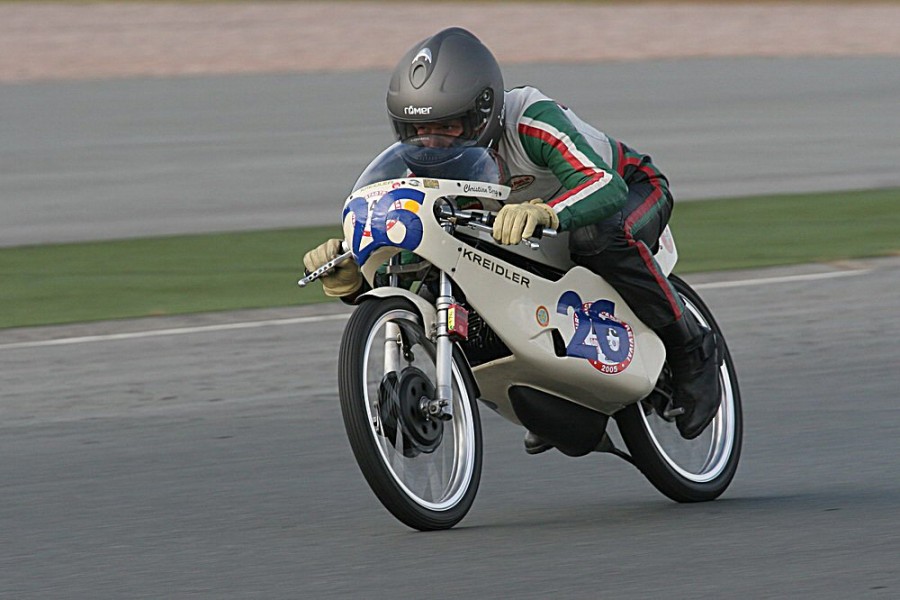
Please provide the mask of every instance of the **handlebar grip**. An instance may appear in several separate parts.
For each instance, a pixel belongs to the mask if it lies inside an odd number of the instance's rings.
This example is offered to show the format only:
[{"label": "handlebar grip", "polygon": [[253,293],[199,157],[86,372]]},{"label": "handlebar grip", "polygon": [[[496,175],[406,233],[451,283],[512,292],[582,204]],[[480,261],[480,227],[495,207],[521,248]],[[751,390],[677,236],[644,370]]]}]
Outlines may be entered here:
[{"label": "handlebar grip", "polygon": [[550,228],[546,228],[540,225],[535,228],[534,232],[531,237],[535,239],[540,239],[543,237],[554,238],[558,236],[558,231],[554,229]]}]

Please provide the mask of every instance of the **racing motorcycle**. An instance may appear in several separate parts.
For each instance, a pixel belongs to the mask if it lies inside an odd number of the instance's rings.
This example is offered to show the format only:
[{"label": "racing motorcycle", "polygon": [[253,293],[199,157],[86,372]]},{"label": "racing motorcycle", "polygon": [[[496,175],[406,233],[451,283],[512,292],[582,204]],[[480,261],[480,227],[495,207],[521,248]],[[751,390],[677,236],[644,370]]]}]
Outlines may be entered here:
[{"label": "racing motorcycle", "polygon": [[417,530],[449,529],[468,513],[480,483],[483,445],[478,403],[523,426],[568,456],[583,456],[595,452],[612,453],[635,465],[663,495],[679,502],[709,501],[724,493],[736,472],[742,444],[742,412],[736,372],[722,334],[708,307],[686,282],[671,273],[678,253],[667,227],[655,257],[698,322],[716,332],[720,343],[720,407],[714,421],[699,437],[689,441],[680,436],[674,422],[679,410],[672,404],[672,377],[662,343],[603,278],[571,262],[566,233],[544,231],[516,246],[499,246],[491,236],[491,221],[510,193],[508,176],[495,152],[484,148],[425,148],[397,142],[382,153],[362,172],[342,210],[345,253],[299,281],[302,288],[352,257],[359,266],[369,289],[360,296],[342,337],[338,369],[339,396],[346,431],[360,469],[377,498],[400,521]]}]

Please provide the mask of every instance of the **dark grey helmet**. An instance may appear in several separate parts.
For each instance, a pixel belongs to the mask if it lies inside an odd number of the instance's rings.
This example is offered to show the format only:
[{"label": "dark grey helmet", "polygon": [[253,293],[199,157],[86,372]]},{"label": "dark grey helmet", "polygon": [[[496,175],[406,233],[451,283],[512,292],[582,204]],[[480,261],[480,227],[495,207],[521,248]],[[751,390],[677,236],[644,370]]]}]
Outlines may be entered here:
[{"label": "dark grey helmet", "polygon": [[412,47],[399,62],[392,75],[387,96],[387,110],[399,141],[415,142],[417,124],[439,122],[457,118],[462,119],[463,133],[459,140],[466,145],[488,146],[497,144],[502,133],[504,110],[504,86],[500,68],[492,53],[470,31],[454,27],[442,31]]}]

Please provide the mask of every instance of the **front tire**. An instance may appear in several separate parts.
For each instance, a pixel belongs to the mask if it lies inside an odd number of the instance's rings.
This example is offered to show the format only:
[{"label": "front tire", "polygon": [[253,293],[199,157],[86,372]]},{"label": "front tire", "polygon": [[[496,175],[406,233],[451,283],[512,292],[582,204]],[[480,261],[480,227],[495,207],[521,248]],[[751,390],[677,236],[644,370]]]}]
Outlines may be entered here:
[{"label": "front tire", "polygon": [[619,430],[635,464],[647,478],[661,493],[678,502],[696,502],[713,500],[725,491],[734,477],[741,453],[743,427],[741,400],[735,368],[722,333],[711,312],[696,292],[686,282],[671,274],[669,279],[684,301],[686,309],[692,312],[701,324],[713,330],[719,338],[724,352],[724,359],[719,372],[721,392],[721,401],[718,413],[710,425],[694,440],[686,440],[681,437],[673,420],[662,417],[662,403],[649,398],[620,410],[615,416]]},{"label": "front tire", "polygon": [[421,397],[434,397],[436,347],[423,330],[422,320],[414,306],[402,297],[367,300],[352,314],[342,337],[338,379],[342,412],[348,437],[358,464],[370,487],[381,502],[398,520],[415,529],[426,531],[451,528],[466,515],[474,500],[480,480],[482,463],[482,437],[474,383],[459,350],[454,351],[452,370],[452,418],[445,421],[429,419],[420,409]]}]

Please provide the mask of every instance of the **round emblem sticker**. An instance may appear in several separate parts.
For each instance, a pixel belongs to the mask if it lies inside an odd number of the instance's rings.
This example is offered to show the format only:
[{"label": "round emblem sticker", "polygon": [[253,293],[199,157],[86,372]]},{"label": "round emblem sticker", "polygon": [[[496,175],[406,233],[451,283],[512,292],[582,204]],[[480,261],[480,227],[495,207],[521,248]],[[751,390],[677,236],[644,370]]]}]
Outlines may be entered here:
[{"label": "round emblem sticker", "polygon": [[541,327],[547,327],[549,324],[549,313],[548,309],[544,306],[539,306],[537,309],[535,314],[537,322]]},{"label": "round emblem sticker", "polygon": [[[591,310],[593,303],[585,303],[581,311],[573,314],[573,321],[576,331],[584,331],[584,337],[577,340],[577,356],[587,359],[594,368],[603,373],[612,375],[624,371],[630,364],[634,355],[634,334],[631,326],[612,314],[609,301],[600,301],[595,310]],[[585,320],[587,324],[581,324],[581,319]]]}]

